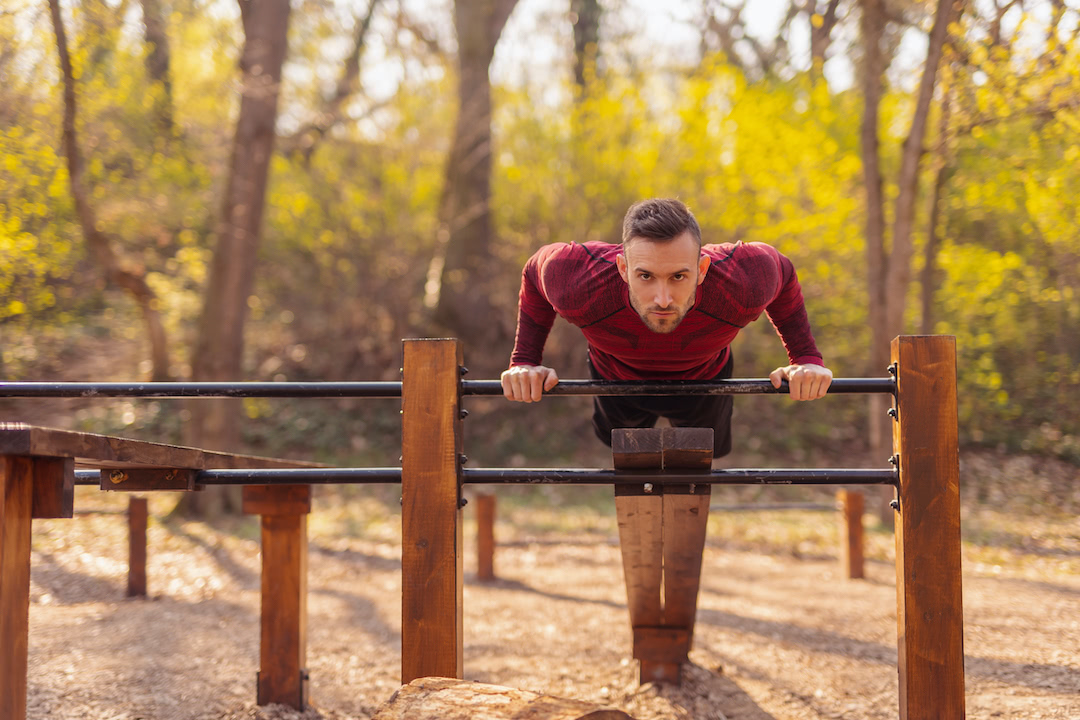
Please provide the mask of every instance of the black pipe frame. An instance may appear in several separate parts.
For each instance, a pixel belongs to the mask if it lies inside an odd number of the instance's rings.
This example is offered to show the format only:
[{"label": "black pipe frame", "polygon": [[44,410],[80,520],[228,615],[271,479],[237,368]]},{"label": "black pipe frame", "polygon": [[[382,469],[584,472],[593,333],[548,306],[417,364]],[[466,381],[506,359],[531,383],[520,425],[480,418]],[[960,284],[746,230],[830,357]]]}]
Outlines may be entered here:
[{"label": "black pipe frame", "polygon": [[[401,398],[401,382],[156,382],[136,383],[114,382],[0,382],[0,397],[71,398],[108,398],[122,397],[167,398],[202,397],[253,398]],[[784,380],[778,390],[768,379],[743,379],[708,381],[622,381],[572,379],[562,381],[544,394],[555,396],[652,396],[789,394],[789,384]],[[888,378],[838,378],[833,380],[827,392],[833,394],[895,393],[895,379]],[[462,380],[461,391],[462,396],[501,396],[503,391],[499,380]]]},{"label": "black pipe frame", "polygon": [[[897,471],[889,469],[722,469],[707,471],[624,471],[608,469],[482,468],[461,468],[463,484],[637,485],[650,484],[743,485],[801,484],[816,485],[850,485],[897,484]],[[196,476],[196,484],[205,485],[353,484],[400,484],[402,475],[401,467],[377,467],[371,468],[229,469],[202,470]],[[100,470],[76,470],[76,485],[97,485],[100,481]]]}]

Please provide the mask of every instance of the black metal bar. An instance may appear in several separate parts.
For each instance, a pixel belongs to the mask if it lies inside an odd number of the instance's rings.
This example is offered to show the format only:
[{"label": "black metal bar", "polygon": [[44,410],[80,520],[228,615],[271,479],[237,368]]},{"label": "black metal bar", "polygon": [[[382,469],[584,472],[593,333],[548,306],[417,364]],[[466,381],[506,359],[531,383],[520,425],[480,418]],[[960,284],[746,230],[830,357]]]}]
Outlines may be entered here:
[{"label": "black metal bar", "polygon": [[891,469],[726,469],[707,472],[681,471],[620,471],[608,469],[558,469],[464,468],[463,482],[471,484],[552,484],[611,485],[672,484],[751,485],[789,484],[834,485],[896,484],[897,472]]},{"label": "black metal bar", "polygon": [[272,398],[301,397],[318,398],[322,397],[397,398],[401,396],[401,382],[157,382],[135,383],[112,382],[104,383],[82,382],[0,382],[0,397],[27,397],[50,398],[75,397],[89,398],[102,397],[223,397],[244,398],[263,397]]},{"label": "black metal bar", "polygon": [[[730,469],[701,472],[684,471],[659,473],[652,471],[618,471],[610,469],[573,469],[463,468],[463,482],[469,484],[561,484],[606,485],[674,484],[747,485],[788,484],[836,485],[896,484],[896,471],[889,469]],[[196,477],[196,483],[206,485],[342,484],[401,483],[401,467],[376,467],[368,468],[233,469],[202,470]],[[99,481],[99,470],[76,470],[76,485],[96,485]]]},{"label": "black metal bar", "polygon": [[[709,381],[621,381],[599,380],[562,380],[553,388],[544,394],[551,395],[661,396],[710,395],[789,394],[788,382],[783,381],[779,389],[773,387],[769,379],[733,379]],[[835,378],[827,391],[830,394],[857,393],[884,393],[891,394],[895,392],[895,381],[893,377],[883,378]],[[462,395],[497,396],[503,394],[500,381],[495,380],[464,380],[462,384]]]}]

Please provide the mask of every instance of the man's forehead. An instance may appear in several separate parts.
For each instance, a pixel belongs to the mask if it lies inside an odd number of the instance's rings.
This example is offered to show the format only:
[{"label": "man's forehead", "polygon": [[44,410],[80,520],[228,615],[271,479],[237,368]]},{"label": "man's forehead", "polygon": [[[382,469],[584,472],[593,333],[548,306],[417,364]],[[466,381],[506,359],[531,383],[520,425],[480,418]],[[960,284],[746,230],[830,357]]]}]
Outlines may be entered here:
[{"label": "man's forehead", "polygon": [[631,238],[624,246],[624,254],[628,264],[633,265],[641,263],[684,264],[688,267],[696,264],[700,254],[700,248],[690,233],[685,233],[681,236],[668,240],[658,241],[645,238]]}]

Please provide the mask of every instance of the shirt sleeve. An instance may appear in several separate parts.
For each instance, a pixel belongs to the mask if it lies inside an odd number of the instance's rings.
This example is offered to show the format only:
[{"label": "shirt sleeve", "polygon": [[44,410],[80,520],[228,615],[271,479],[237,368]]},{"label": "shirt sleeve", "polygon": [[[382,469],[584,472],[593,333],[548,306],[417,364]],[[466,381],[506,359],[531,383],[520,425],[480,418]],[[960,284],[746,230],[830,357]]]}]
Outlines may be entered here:
[{"label": "shirt sleeve", "polygon": [[824,361],[813,337],[796,271],[791,261],[779,252],[775,251],[781,276],[779,293],[766,308],[766,313],[781,339],[787,352],[790,364],[811,364],[824,366]]},{"label": "shirt sleeve", "polygon": [[557,314],[544,291],[543,272],[545,264],[567,246],[563,243],[546,246],[537,251],[526,263],[522,272],[515,343],[509,366],[530,365],[540,365],[543,357],[543,349]]}]

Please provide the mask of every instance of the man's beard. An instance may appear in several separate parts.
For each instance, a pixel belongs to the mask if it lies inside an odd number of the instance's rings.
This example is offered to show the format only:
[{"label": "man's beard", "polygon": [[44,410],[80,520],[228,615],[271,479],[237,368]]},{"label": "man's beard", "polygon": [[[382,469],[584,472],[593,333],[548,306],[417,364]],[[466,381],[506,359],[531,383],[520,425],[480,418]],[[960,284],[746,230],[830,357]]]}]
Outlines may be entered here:
[{"label": "man's beard", "polygon": [[[630,303],[648,329],[655,333],[662,334],[670,334],[677,328],[692,306],[695,299],[695,294],[691,294],[684,306],[680,307],[673,305],[667,308],[661,308],[655,305],[647,308],[643,311],[638,305],[632,292],[630,295]],[[648,314],[655,311],[675,312],[675,315],[667,317],[654,317]]]}]

